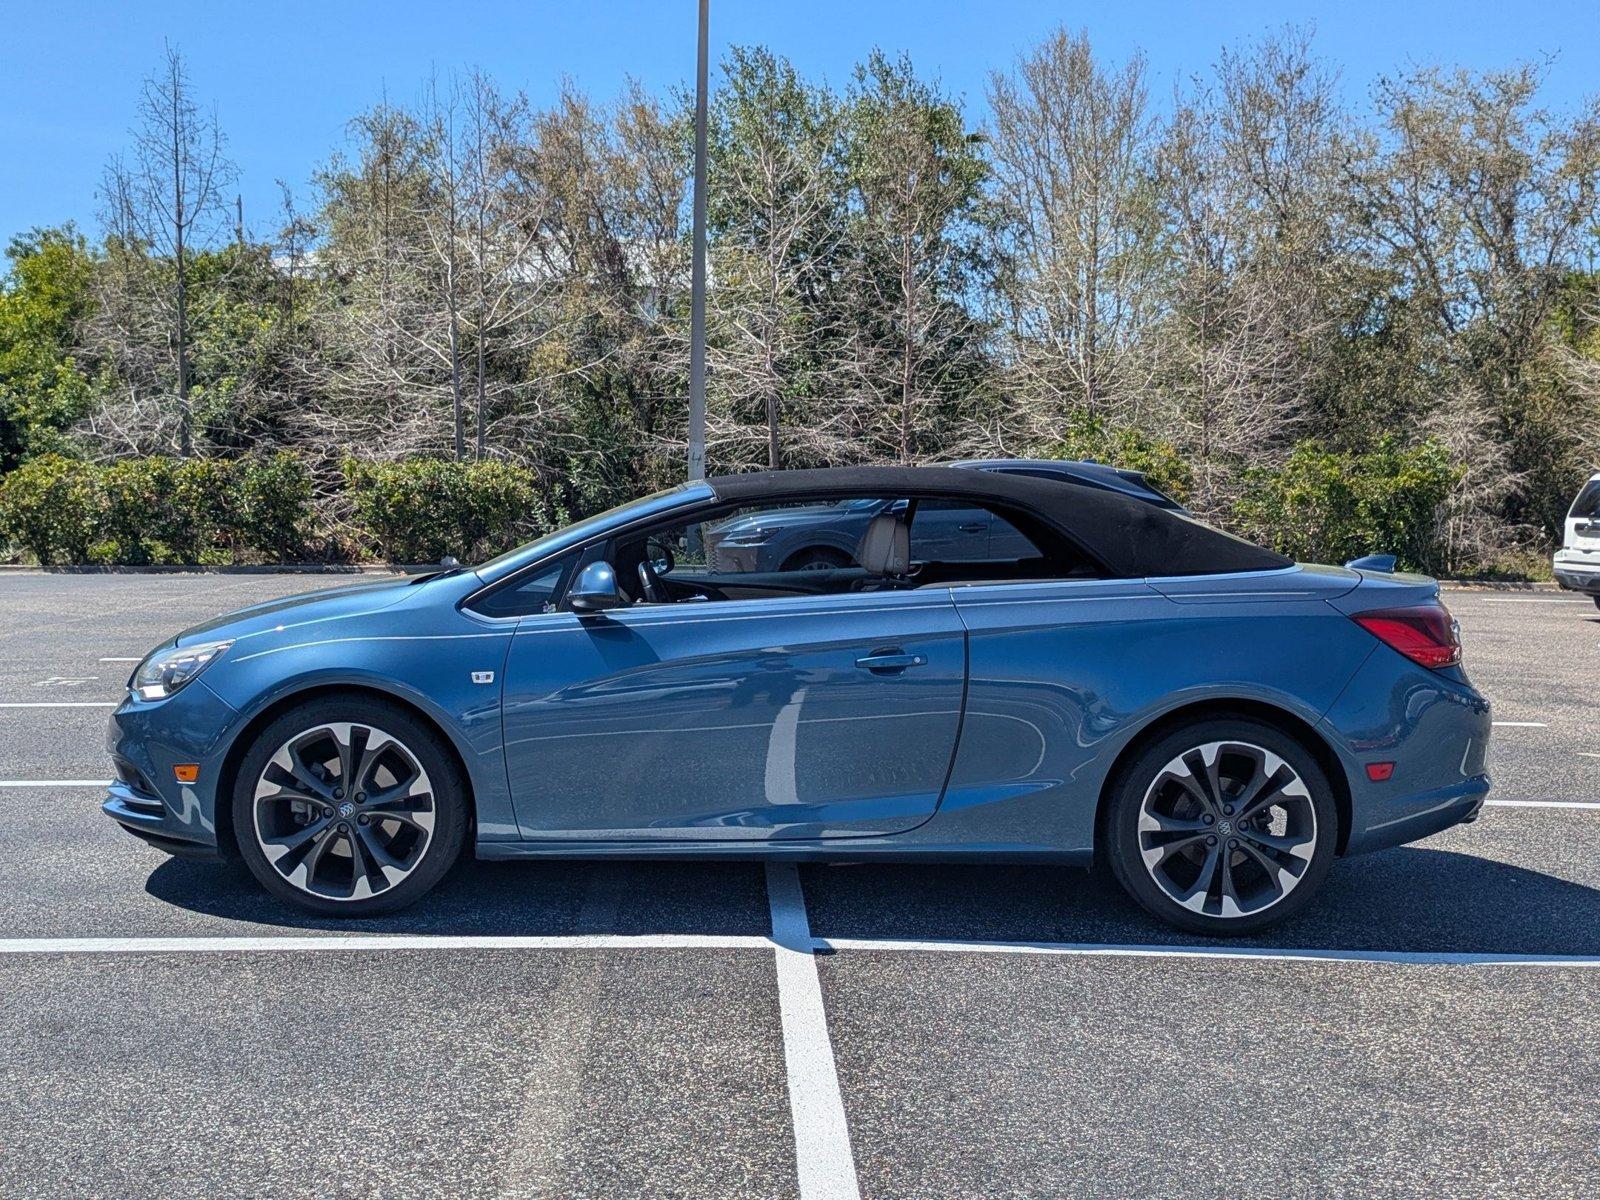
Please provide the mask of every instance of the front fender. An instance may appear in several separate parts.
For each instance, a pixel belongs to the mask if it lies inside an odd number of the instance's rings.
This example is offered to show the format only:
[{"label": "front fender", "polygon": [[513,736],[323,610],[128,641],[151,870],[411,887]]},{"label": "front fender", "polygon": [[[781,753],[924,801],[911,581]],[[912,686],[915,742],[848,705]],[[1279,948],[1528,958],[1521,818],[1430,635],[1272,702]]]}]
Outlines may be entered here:
[{"label": "front fender", "polygon": [[240,714],[228,733],[227,758],[235,763],[246,747],[239,739],[258,726],[264,715],[302,696],[339,688],[359,689],[391,698],[418,711],[437,727],[459,756],[472,788],[480,840],[516,839],[518,832],[504,765],[501,720],[501,677],[512,634],[508,628],[485,631],[476,626],[448,633],[368,635],[341,641],[265,647],[232,661],[213,683],[222,698]]}]

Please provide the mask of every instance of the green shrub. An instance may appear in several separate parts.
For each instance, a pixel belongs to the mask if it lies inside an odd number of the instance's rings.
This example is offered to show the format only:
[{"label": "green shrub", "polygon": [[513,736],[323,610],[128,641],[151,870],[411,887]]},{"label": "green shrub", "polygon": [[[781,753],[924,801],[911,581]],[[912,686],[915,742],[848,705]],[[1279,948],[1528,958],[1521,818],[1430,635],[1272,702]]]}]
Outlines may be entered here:
[{"label": "green shrub", "polygon": [[244,546],[263,552],[273,559],[290,560],[302,552],[310,522],[314,480],[308,466],[293,454],[281,452],[270,457],[243,459],[236,464],[233,492],[233,525]]},{"label": "green shrub", "polygon": [[51,453],[29,460],[0,478],[0,536],[32,553],[41,564],[85,561],[100,524],[101,502],[97,472],[92,465]]},{"label": "green shrub", "polygon": [[1035,457],[1063,460],[1088,460],[1119,468],[1142,472],[1151,484],[1180,502],[1187,500],[1193,480],[1190,468],[1172,443],[1156,439],[1133,427],[1111,427],[1099,418],[1080,416],[1071,420],[1059,440],[1048,443],[1034,451]]},{"label": "green shrub", "polygon": [[378,554],[389,561],[408,563],[437,562],[449,554],[467,563],[499,553],[548,529],[550,514],[540,498],[537,477],[530,471],[498,462],[464,463],[432,458],[380,463],[347,460],[343,466],[354,517],[370,537]]},{"label": "green shrub", "polygon": [[300,550],[311,515],[311,477],[307,466],[290,454],[267,458],[182,460],[160,457],[125,459],[104,467],[48,455],[28,462],[0,480],[0,534],[34,554],[43,563],[225,565],[254,555],[276,560],[292,559]]},{"label": "green shrub", "polygon": [[1298,444],[1280,469],[1248,472],[1234,513],[1242,532],[1297,560],[1340,562],[1372,553],[1393,553],[1404,568],[1438,572],[1442,565],[1441,511],[1460,474],[1443,445],[1429,440],[1407,446],[1392,435],[1382,440],[1372,452],[1358,454],[1329,452],[1314,440]]}]

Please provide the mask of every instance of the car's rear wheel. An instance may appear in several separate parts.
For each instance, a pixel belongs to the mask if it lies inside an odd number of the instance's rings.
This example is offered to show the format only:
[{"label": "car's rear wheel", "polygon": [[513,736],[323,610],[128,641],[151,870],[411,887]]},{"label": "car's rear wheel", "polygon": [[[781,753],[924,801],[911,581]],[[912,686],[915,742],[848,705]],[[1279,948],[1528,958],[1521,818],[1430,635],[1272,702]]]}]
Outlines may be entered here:
[{"label": "car's rear wheel", "polygon": [[1596,594],[1592,596],[1597,608],[1600,608],[1600,594]]},{"label": "car's rear wheel", "polygon": [[467,802],[459,769],[437,733],[401,707],[358,697],[329,697],[289,710],[266,727],[246,754],[236,780],[233,799],[234,828],[243,860],[272,894],[324,915],[361,916],[392,912],[419,899],[439,881],[459,855],[467,824]]},{"label": "car's rear wheel", "polygon": [[1171,924],[1193,932],[1224,935],[1249,933],[1287,918],[1303,908],[1329,871],[1338,839],[1337,810],[1328,778],[1302,743],[1272,725],[1244,719],[1203,720],[1176,729],[1145,748],[1121,769],[1113,785],[1106,829],[1107,857],[1120,884],[1147,910]]}]

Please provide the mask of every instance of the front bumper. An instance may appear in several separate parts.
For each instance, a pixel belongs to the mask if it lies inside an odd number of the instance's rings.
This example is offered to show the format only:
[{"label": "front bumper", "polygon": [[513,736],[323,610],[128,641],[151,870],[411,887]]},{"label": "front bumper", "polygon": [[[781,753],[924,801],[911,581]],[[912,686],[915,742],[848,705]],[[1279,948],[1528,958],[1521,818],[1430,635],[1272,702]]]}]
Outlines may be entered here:
[{"label": "front bumper", "polygon": [[[198,679],[169,698],[149,703],[130,696],[114,711],[108,723],[107,746],[116,772],[101,810],[129,832],[169,852],[188,856],[211,857],[218,855],[215,788],[227,744],[226,734],[239,715]],[[173,775],[176,764],[199,764],[198,781],[180,785]]]}]

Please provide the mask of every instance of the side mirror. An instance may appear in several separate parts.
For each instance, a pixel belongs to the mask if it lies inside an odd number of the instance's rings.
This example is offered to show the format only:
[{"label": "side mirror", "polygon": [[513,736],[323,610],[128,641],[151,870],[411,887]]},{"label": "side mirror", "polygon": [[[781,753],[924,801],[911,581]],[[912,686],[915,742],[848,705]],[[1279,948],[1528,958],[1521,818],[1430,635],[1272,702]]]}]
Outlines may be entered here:
[{"label": "side mirror", "polygon": [[602,560],[590,563],[582,569],[570,590],[567,599],[571,608],[579,612],[599,612],[624,606],[628,603],[619,590],[614,569],[610,563]]}]

